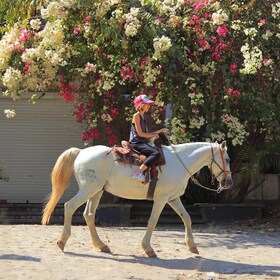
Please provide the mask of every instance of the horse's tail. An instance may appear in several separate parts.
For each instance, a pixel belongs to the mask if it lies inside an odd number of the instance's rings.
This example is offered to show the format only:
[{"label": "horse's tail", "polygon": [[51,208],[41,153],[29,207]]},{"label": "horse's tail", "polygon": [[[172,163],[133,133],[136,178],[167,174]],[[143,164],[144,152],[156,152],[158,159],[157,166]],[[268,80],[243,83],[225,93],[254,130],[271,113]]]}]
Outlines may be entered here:
[{"label": "horse's tail", "polygon": [[57,160],[51,174],[52,187],[52,191],[46,200],[46,203],[43,212],[41,223],[44,225],[48,224],[51,216],[59,200],[67,188],[69,184],[70,178],[72,174],[74,162],[80,151],[80,149],[76,148],[70,148],[62,153]]}]

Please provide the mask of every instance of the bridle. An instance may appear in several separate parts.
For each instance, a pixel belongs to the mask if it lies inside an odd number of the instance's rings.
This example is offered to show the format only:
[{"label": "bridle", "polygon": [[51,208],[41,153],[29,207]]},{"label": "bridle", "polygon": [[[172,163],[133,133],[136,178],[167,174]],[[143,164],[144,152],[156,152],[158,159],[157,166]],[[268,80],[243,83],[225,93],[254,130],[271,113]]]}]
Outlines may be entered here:
[{"label": "bridle", "polygon": [[[224,156],[224,151],[220,148],[219,148],[223,166],[221,167],[217,161],[215,159],[213,148],[212,144],[210,142],[212,156],[212,160],[210,166],[210,170],[212,178],[211,183],[213,186],[214,184],[214,180],[215,176],[217,178],[222,174],[224,174],[224,180],[230,176],[231,172],[227,170],[225,161]],[[188,173],[190,174],[190,177],[193,183],[207,190],[214,192],[219,193],[224,190],[228,188],[225,186],[220,185],[217,190],[209,188],[201,184],[194,176],[189,170],[177,153],[170,141],[168,139],[169,144],[173,150],[175,154]],[[214,162],[219,168],[221,172],[217,175],[216,176],[214,175],[212,166]]]},{"label": "bridle", "polygon": [[[212,160],[210,166],[210,171],[212,175],[212,180],[214,180],[214,177],[218,178],[221,174],[224,174],[224,180],[231,175],[231,172],[227,170],[227,169],[224,157],[224,149],[223,151],[220,147],[220,154],[222,162],[222,168],[215,159],[214,154],[213,148],[211,144]],[[221,172],[217,175],[216,176],[213,173],[212,168],[214,162],[218,168],[219,168]]]}]

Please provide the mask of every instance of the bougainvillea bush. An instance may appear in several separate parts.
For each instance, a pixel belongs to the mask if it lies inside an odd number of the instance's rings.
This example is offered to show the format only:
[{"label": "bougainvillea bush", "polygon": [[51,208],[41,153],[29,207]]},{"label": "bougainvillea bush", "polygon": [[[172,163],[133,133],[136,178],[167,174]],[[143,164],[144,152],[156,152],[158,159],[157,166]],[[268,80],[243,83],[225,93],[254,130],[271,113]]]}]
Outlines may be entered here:
[{"label": "bougainvillea bush", "polygon": [[[5,94],[17,99],[27,92],[38,92],[32,97],[35,102],[42,92],[59,88],[59,94],[68,102],[73,102],[73,116],[84,125],[83,140],[89,143],[103,132],[108,136],[109,144],[115,144],[126,132],[134,109],[132,101],[137,94],[146,94],[155,99],[158,106],[153,109],[153,116],[159,123],[166,105],[171,106],[172,114],[165,124],[170,128],[170,136],[174,143],[193,141],[211,141],[229,139],[234,146],[241,145],[246,141],[250,143],[263,143],[267,137],[279,137],[279,107],[280,103],[279,90],[279,43],[280,33],[279,29],[280,5],[278,1],[260,0],[251,1],[225,0],[221,1],[153,0],[131,1],[110,0],[106,1],[82,0],[38,1],[38,9],[27,19],[17,23],[0,40],[0,69],[1,79],[6,89]],[[9,118],[15,114],[11,108],[5,112]]]}]

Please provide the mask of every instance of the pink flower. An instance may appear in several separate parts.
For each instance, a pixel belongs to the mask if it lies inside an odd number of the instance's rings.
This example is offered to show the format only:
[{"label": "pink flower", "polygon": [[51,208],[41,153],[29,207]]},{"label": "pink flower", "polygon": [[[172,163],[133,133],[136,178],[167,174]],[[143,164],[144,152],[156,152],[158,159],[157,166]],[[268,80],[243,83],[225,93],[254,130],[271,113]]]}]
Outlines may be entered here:
[{"label": "pink flower", "polygon": [[81,30],[80,26],[76,26],[74,29],[74,35],[78,35],[81,31]]},{"label": "pink flower", "polygon": [[237,64],[236,63],[232,63],[230,66],[230,71],[231,73],[235,73],[237,70]]},{"label": "pink flower", "polygon": [[217,31],[218,35],[223,36],[221,37],[226,37],[227,33],[228,33],[228,29],[225,27],[227,26],[221,25],[219,27],[218,25]]},{"label": "pink flower", "polygon": [[227,92],[229,96],[230,94],[232,97],[236,97],[240,95],[240,92],[237,90],[233,90],[232,88],[228,88]]},{"label": "pink flower", "polygon": [[233,94],[231,95],[234,97],[236,97],[240,95],[240,92],[238,90],[234,90]]},{"label": "pink flower", "polygon": [[104,122],[107,121],[107,117],[106,114],[102,114],[101,118]]},{"label": "pink flower", "polygon": [[211,36],[211,41],[212,43],[216,43],[217,41],[217,37],[215,36]]},{"label": "pink flower", "polygon": [[60,83],[59,82],[60,91],[59,95],[63,97],[66,103],[73,101],[75,98],[73,94],[72,93],[73,88],[74,90],[74,85],[70,83],[69,84],[65,83],[64,78],[65,77],[61,76]]},{"label": "pink flower", "polygon": [[118,109],[114,107],[110,107],[109,109],[110,111],[110,113],[109,113],[112,118],[116,117],[119,113]]},{"label": "pink flower", "polygon": [[110,127],[106,127],[105,129],[105,133],[109,135],[112,134],[112,131]]},{"label": "pink flower", "polygon": [[261,19],[258,24],[259,27],[263,26],[266,22],[266,19]]},{"label": "pink flower", "polygon": [[155,22],[157,25],[161,25],[163,21],[162,18],[157,18]]},{"label": "pink flower", "polygon": [[228,88],[227,92],[229,93],[227,94],[232,94],[233,93],[233,89],[232,88]]},{"label": "pink flower", "polygon": [[199,42],[200,46],[204,49],[209,49],[209,47],[210,47],[208,42],[205,40],[199,40]]},{"label": "pink flower", "polygon": [[21,34],[19,39],[21,43],[22,42],[26,42],[24,41],[28,40],[29,36],[28,30],[24,28],[24,29],[21,30]]},{"label": "pink flower", "polygon": [[221,55],[216,52],[213,52],[212,55],[216,60],[220,60],[221,59]]},{"label": "pink flower", "polygon": [[152,98],[153,96],[154,98],[157,94],[157,89],[155,88],[154,87],[151,91]]},{"label": "pink flower", "polygon": [[27,75],[30,73],[30,68],[29,70],[31,63],[29,62],[25,62],[25,65],[23,69],[26,76]]},{"label": "pink flower", "polygon": [[75,110],[77,111],[74,112],[74,116],[75,116],[77,121],[80,122],[82,122],[84,119],[85,111],[82,103],[81,103],[77,106],[75,106]]},{"label": "pink flower", "polygon": [[90,138],[88,133],[86,132],[82,132],[82,140],[85,141],[89,140],[89,138]]},{"label": "pink flower", "polygon": [[82,135],[82,140],[85,141],[89,140],[90,139],[95,139],[100,137],[100,134],[96,129],[92,128],[90,129],[86,132],[83,132]]},{"label": "pink flower", "polygon": [[267,58],[264,58],[263,61],[264,66],[270,66],[268,65],[272,64],[272,60]]},{"label": "pink flower", "polygon": [[99,138],[100,134],[96,129],[92,128],[88,131],[89,133],[90,138]]},{"label": "pink flower", "polygon": [[129,67],[131,66],[127,65],[126,64],[125,68],[120,69],[120,73],[123,79],[124,80],[128,79],[132,79],[134,76],[134,70]]},{"label": "pink flower", "polygon": [[94,66],[93,64],[88,62],[86,65],[86,68],[91,70],[92,68],[93,70]]},{"label": "pink flower", "polygon": [[195,15],[193,15],[191,19],[190,24],[193,25],[197,23],[198,21],[199,23],[199,17]]},{"label": "pink flower", "polygon": [[89,24],[91,20],[91,18],[90,17],[86,17],[86,15],[83,19],[83,22]]},{"label": "pink flower", "polygon": [[194,9],[195,11],[199,11],[201,9],[206,5],[208,4],[209,0],[202,0],[199,2],[194,4]]},{"label": "pink flower", "polygon": [[110,134],[109,137],[108,141],[109,145],[115,145],[117,143],[118,139],[114,134]]}]

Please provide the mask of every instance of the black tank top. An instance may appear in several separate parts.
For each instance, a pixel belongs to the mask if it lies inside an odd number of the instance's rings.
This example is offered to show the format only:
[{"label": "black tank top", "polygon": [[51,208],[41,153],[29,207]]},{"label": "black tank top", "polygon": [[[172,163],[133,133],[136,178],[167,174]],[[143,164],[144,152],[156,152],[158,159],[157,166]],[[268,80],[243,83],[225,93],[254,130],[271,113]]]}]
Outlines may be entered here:
[{"label": "black tank top", "polygon": [[[140,137],[137,132],[136,129],[135,125],[133,122],[131,125],[130,137],[129,142],[132,144],[146,143],[148,142],[147,138]],[[140,123],[142,131],[146,133],[148,132],[147,129],[146,123],[144,118],[139,114],[140,119]]]}]

